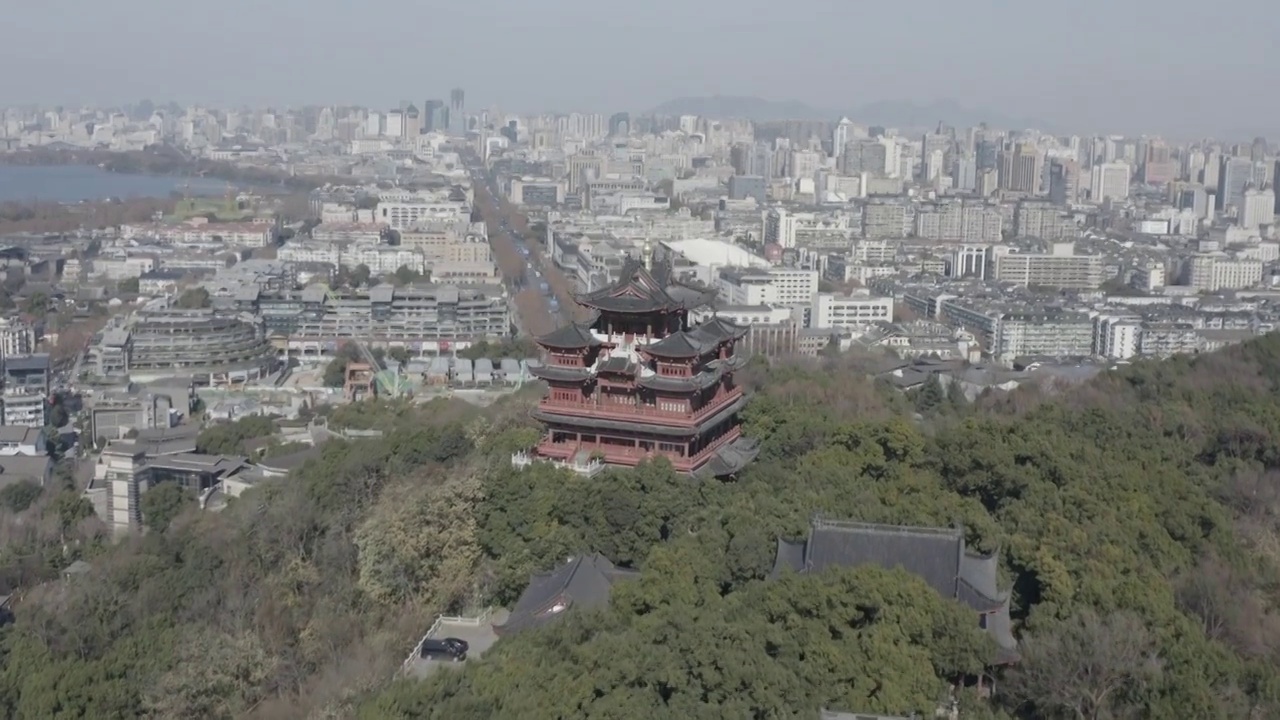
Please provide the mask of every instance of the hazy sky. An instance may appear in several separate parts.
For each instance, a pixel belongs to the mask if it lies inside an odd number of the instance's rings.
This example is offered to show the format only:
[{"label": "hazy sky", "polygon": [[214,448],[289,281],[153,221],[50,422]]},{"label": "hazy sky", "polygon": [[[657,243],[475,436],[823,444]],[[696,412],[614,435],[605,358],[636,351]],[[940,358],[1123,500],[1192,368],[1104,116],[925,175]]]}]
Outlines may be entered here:
[{"label": "hazy sky", "polygon": [[1035,118],[1077,131],[1265,133],[1280,140],[1280,103],[1274,46],[1280,27],[1273,0],[1241,0],[1207,5],[1189,0],[1078,0],[1072,3],[930,0],[903,3],[839,0],[768,2],[761,0],[651,0],[623,3],[598,0],[513,0],[481,2],[424,0],[224,0],[176,3],[171,0],[8,2],[4,15],[7,35],[0,47],[0,106],[27,103],[121,103],[145,98],[216,104],[394,103],[446,96],[450,87],[465,87],[469,105],[518,110],[645,110],[672,97],[717,94],[799,100],[823,108],[852,109],[873,101],[954,99],[964,106],[1016,117]]}]

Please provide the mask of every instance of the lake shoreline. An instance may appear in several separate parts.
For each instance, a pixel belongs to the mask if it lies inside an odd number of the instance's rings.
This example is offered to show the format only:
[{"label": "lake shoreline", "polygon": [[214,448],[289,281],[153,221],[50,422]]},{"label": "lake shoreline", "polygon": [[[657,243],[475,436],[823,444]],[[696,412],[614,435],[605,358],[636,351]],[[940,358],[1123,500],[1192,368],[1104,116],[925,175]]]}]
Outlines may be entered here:
[{"label": "lake shoreline", "polygon": [[267,191],[274,189],[283,192],[309,191],[327,184],[343,182],[343,178],[318,176],[300,176],[281,171],[263,168],[238,166],[231,163],[200,158],[191,158],[175,148],[163,147],[140,151],[115,151],[74,148],[60,148],[52,149],[36,147],[0,154],[0,167],[28,167],[95,166],[112,173],[174,178],[195,178],[214,179]]}]

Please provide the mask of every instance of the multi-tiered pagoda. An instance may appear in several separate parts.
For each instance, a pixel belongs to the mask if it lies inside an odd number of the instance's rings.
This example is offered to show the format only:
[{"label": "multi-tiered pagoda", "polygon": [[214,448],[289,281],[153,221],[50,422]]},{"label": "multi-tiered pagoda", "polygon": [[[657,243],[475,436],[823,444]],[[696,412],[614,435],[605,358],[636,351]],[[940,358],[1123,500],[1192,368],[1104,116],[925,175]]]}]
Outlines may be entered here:
[{"label": "multi-tiered pagoda", "polygon": [[615,285],[574,298],[593,313],[590,321],[568,325],[536,340],[545,350],[546,363],[532,372],[549,384],[549,390],[533,413],[546,427],[546,433],[532,454],[537,458],[559,462],[584,470],[604,465],[633,466],[653,456],[666,456],[678,471],[705,476],[733,475],[756,456],[756,444],[741,437],[739,415],[748,398],[733,376],[746,360],[733,351],[747,329],[717,317],[690,328],[689,311],[709,304],[715,292],[672,281],[670,267],[665,264],[651,270],[638,260],[627,260]]}]

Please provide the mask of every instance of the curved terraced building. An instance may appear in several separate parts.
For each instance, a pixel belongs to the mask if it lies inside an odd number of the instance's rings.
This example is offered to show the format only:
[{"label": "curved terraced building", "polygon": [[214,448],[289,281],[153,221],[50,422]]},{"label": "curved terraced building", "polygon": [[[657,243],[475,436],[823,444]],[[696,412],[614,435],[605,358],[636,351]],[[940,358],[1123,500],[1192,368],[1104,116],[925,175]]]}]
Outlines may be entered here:
[{"label": "curved terraced building", "polygon": [[146,382],[170,377],[191,376],[196,386],[219,386],[253,381],[268,376],[277,366],[276,353],[259,324],[234,317],[215,316],[207,312],[171,311],[138,313],[127,326],[107,329],[90,357],[100,375],[125,375],[137,382]]}]

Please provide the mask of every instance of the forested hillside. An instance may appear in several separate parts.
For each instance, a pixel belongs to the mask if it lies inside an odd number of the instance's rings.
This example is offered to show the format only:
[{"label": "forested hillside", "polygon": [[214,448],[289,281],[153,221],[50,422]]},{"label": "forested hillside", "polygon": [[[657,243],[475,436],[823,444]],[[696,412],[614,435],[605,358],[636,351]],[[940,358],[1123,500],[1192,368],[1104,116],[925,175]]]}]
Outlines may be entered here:
[{"label": "forested hillside", "polygon": [[[764,441],[761,456],[736,482],[691,482],[657,463],[588,480],[543,467],[518,472],[509,468],[509,453],[534,439],[522,397],[483,412],[439,402],[422,408],[368,404],[345,409],[343,422],[387,430],[383,440],[332,444],[293,477],[249,492],[217,516],[190,511],[163,529],[113,548],[59,496],[46,496],[18,515],[3,511],[3,579],[24,589],[3,635],[0,714],[13,718],[221,717],[500,718],[813,718],[819,707],[886,713],[930,712],[951,692],[950,680],[979,673],[993,651],[970,612],[904,572],[866,568],[763,580],[773,564],[776,537],[802,537],[812,514],[895,524],[963,526],[971,546],[1000,552],[1002,586],[1011,588],[1023,661],[997,674],[992,700],[967,687],[957,693],[966,718],[1280,718],[1280,618],[1277,614],[1280,522],[1280,336],[1272,335],[1221,354],[1133,366],[1056,397],[1025,390],[967,404],[930,383],[911,397],[874,384],[848,365],[752,367],[745,378],[755,389],[746,431]],[[561,621],[502,640],[483,659],[423,681],[390,681],[396,667],[434,615],[514,602],[530,576],[587,550],[642,571],[638,580],[618,584],[607,611],[567,613]],[[81,556],[93,566],[85,576],[38,584]]]}]

